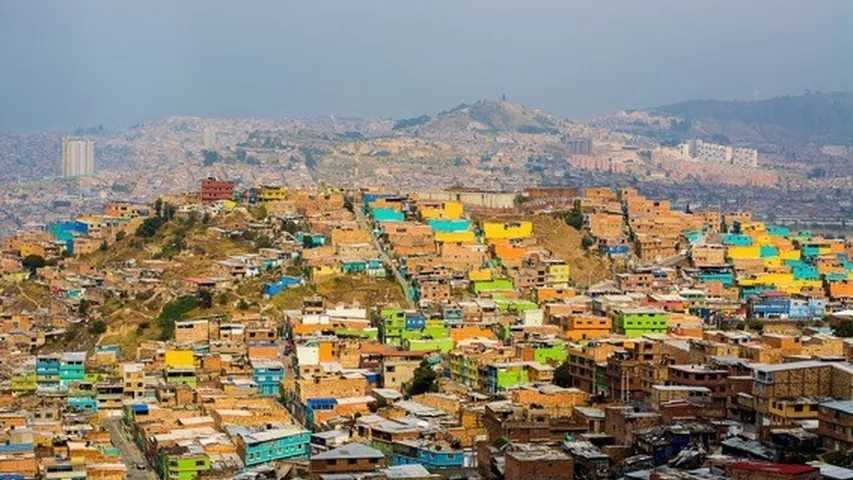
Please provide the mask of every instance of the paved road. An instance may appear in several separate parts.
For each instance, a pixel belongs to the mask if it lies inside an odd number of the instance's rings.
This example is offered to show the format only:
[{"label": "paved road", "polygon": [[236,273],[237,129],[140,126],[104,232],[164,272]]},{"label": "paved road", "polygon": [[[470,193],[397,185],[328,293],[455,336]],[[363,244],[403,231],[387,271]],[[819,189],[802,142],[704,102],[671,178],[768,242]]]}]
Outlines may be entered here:
[{"label": "paved road", "polygon": [[377,238],[373,236],[370,224],[366,218],[359,202],[354,201],[353,204],[357,221],[361,227],[372,233],[370,234],[375,247],[379,253],[383,262],[391,268],[393,274],[403,290],[407,302],[408,308],[415,309],[416,305],[410,294],[410,285],[399,271],[389,255],[387,254],[382,245]]},{"label": "paved road", "polygon": [[157,480],[157,476],[149,465],[144,471],[136,468],[137,464],[147,464],[145,457],[134,442],[130,440],[129,435],[124,428],[120,418],[109,418],[104,420],[103,424],[110,436],[112,443],[120,450],[123,463],[127,466],[128,471],[127,480]]}]

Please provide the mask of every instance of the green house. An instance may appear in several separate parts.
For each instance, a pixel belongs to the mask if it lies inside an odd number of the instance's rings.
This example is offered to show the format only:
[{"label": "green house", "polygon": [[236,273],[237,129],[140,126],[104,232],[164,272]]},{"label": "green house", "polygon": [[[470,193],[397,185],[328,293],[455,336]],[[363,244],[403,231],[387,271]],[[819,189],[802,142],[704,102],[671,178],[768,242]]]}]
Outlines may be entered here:
[{"label": "green house", "polygon": [[448,353],[454,348],[454,341],[450,338],[443,338],[439,339],[429,338],[424,338],[422,339],[409,339],[404,342],[404,346],[407,350],[414,351],[439,351],[442,353]]},{"label": "green house", "polygon": [[522,362],[512,362],[508,363],[498,363],[487,365],[485,371],[483,388],[488,393],[494,394],[512,387],[529,383],[528,367],[526,363]]},{"label": "green house", "polygon": [[65,352],[61,357],[59,372],[61,386],[67,387],[72,382],[84,380],[86,375],[85,370],[86,352]]},{"label": "green house", "polygon": [[206,453],[198,446],[192,446],[193,448],[182,446],[175,446],[162,449],[158,452],[157,463],[157,467],[159,475],[162,480],[195,480],[205,472],[211,470],[211,464],[210,459]]},{"label": "green house", "polygon": [[186,385],[194,389],[197,385],[197,380],[195,370],[194,368],[168,368],[165,370],[166,382],[173,385],[179,385],[181,384]]},{"label": "green house", "polygon": [[380,312],[379,335],[383,343],[390,344],[399,345],[401,341],[401,336],[405,327],[406,319],[406,311],[398,308],[383,308]]},{"label": "green house", "polygon": [[531,310],[535,310],[539,307],[536,303],[525,299],[511,299],[500,297],[498,297],[493,299],[501,312],[514,312],[519,313]]},{"label": "green house", "polygon": [[668,314],[662,310],[646,308],[619,309],[616,324],[617,332],[623,334],[628,337],[639,337],[648,334],[666,334],[668,325]]},{"label": "green house", "polygon": [[545,345],[537,347],[534,347],[534,359],[537,363],[555,365],[561,364],[567,359],[568,353],[564,343],[557,343],[553,345]]},{"label": "green house", "polygon": [[473,282],[473,290],[475,294],[490,293],[496,293],[513,291],[514,289],[512,280],[500,278],[487,281],[479,281]]},{"label": "green house", "polygon": [[26,374],[16,375],[11,378],[11,389],[13,394],[18,395],[30,394],[36,392],[37,388],[37,378],[35,373],[28,373]]}]

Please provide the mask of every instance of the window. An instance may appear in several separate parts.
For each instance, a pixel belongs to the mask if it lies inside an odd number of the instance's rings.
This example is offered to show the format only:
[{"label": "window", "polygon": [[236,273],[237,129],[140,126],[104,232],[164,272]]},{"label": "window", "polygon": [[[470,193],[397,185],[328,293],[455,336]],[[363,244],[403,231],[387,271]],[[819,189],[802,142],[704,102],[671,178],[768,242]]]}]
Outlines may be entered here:
[{"label": "window", "polygon": [[204,466],[206,462],[203,460],[196,460],[195,465],[198,466]]},{"label": "window", "polygon": [[347,462],[350,465],[355,465],[357,463],[357,459],[348,459]]}]

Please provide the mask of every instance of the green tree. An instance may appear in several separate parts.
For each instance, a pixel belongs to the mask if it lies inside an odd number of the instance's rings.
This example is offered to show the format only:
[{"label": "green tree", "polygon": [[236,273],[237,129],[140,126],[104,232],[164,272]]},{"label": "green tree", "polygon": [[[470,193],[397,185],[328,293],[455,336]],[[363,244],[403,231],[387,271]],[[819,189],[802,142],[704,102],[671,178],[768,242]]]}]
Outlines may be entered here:
[{"label": "green tree", "polygon": [[197,307],[199,302],[195,295],[185,295],[170,302],[164,306],[157,318],[157,322],[160,329],[160,340],[168,340],[172,339],[174,334],[175,322],[182,319],[189,312]]},{"label": "green tree", "polygon": [[99,335],[103,334],[107,331],[107,327],[104,321],[99,319],[94,321],[90,323],[88,329],[91,334],[95,335]]},{"label": "green tree", "polygon": [[145,219],[141,225],[137,228],[136,233],[137,237],[149,238],[153,237],[164,223],[163,219],[160,217],[150,217]]},{"label": "green tree", "polygon": [[844,450],[830,452],[824,455],[823,460],[829,464],[846,468],[853,468],[853,452]]},{"label": "green tree", "polygon": [[240,299],[237,305],[237,308],[242,311],[248,310],[249,309],[249,305],[246,301],[245,299]]},{"label": "green tree", "polygon": [[419,366],[415,370],[411,381],[407,387],[407,392],[409,396],[417,395],[429,392],[435,392],[438,390],[438,386],[437,382],[438,376],[434,369],[429,364],[426,360],[423,360]]},{"label": "green tree", "polygon": [[39,255],[32,254],[25,257],[22,262],[23,267],[29,270],[35,276],[37,269],[44,267],[46,263],[45,259]]},{"label": "green tree", "polygon": [[267,248],[272,248],[274,245],[273,240],[269,237],[265,235],[260,235],[254,240],[255,245],[258,249]]},{"label": "green tree", "polygon": [[84,298],[85,299],[81,299],[78,305],[77,312],[79,316],[84,317],[88,316],[92,303],[91,301]]},{"label": "green tree", "polygon": [[581,204],[580,200],[575,200],[573,207],[564,217],[565,222],[577,230],[582,230],[584,223],[584,216],[581,208]]},{"label": "green tree", "polygon": [[853,337],[853,320],[844,320],[837,325],[834,329],[834,332],[836,336],[844,338],[848,338]]},{"label": "green tree", "polygon": [[554,370],[553,379],[553,383],[561,387],[568,388],[572,386],[572,376],[570,372],[570,367],[568,361],[565,361]]},{"label": "green tree", "polygon": [[207,309],[211,308],[213,305],[213,295],[209,289],[200,289],[197,294],[198,296],[199,304],[202,308]]},{"label": "green tree", "polygon": [[759,332],[763,331],[763,324],[760,320],[756,319],[751,319],[746,322],[746,326],[751,330]]}]

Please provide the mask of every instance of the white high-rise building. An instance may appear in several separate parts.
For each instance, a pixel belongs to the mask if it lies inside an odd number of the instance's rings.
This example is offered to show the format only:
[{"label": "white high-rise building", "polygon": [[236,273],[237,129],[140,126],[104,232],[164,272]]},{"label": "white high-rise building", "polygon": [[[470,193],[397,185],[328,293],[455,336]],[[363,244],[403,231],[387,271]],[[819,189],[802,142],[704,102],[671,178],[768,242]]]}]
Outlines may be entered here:
[{"label": "white high-rise building", "polygon": [[81,139],[77,139],[70,137],[63,137],[63,176],[68,177],[87,175],[93,174],[95,169],[94,160],[94,141]]}]

